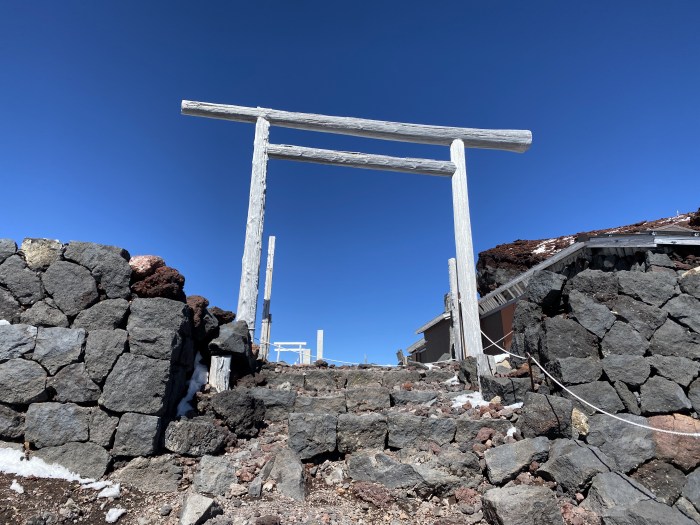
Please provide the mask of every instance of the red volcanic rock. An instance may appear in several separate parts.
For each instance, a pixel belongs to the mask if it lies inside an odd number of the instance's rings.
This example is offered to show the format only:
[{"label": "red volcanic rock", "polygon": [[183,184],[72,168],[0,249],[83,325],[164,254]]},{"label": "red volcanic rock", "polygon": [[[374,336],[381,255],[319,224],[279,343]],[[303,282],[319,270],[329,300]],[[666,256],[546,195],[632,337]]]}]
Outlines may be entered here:
[{"label": "red volcanic rock", "polygon": [[131,286],[131,290],[139,297],[144,298],[148,298],[161,297],[185,302],[185,295],[183,289],[185,282],[185,278],[176,269],[166,266],[164,266],[156,269],[154,273],[143,280],[135,283]]},{"label": "red volcanic rock", "polygon": [[133,282],[140,281],[154,273],[157,269],[165,266],[164,260],[160,257],[152,255],[141,255],[132,257],[129,262],[132,272],[131,278]]},{"label": "red volcanic rock", "polygon": [[199,330],[199,329],[202,324],[204,317],[206,313],[206,309],[210,302],[205,298],[201,296],[197,295],[192,295],[188,296],[186,301],[188,306],[192,309],[193,313],[193,322],[195,330]]},{"label": "red volcanic rock", "polygon": [[[700,440],[696,438],[669,434],[658,432],[653,432],[653,438],[657,448],[656,457],[674,464],[686,472],[695,468],[700,462]],[[649,425],[658,428],[689,433],[700,433],[700,421],[680,414],[653,416],[649,418]]]},{"label": "red volcanic rock", "polygon": [[215,316],[220,325],[227,324],[231,322],[235,319],[235,314],[231,311],[222,309],[218,307],[213,307],[209,309],[210,313]]}]

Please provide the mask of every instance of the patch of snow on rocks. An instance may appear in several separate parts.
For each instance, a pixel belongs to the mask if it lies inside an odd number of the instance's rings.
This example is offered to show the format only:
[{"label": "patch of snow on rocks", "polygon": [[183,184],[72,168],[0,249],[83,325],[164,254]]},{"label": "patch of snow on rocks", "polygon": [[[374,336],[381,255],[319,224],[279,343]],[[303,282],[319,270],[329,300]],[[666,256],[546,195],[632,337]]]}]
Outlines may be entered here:
[{"label": "patch of snow on rocks", "polygon": [[460,395],[454,398],[452,404],[452,408],[460,408],[464,403],[469,402],[473,407],[488,406],[489,402],[484,400],[480,392],[476,391]]},{"label": "patch of snow on rocks", "polygon": [[122,515],[126,514],[127,510],[122,508],[110,508],[106,514],[105,521],[108,523],[113,523],[117,522]]},{"label": "patch of snow on rocks", "polygon": [[450,386],[453,385],[457,385],[460,383],[457,375],[455,373],[455,376],[447,380],[443,381],[443,384]]},{"label": "patch of snow on rocks", "polygon": [[21,484],[18,483],[17,480],[13,480],[10,486],[10,489],[19,494],[24,494],[24,489]]},{"label": "patch of snow on rocks", "polygon": [[507,430],[506,437],[513,437],[517,431],[517,428],[513,426],[512,426]]},{"label": "patch of snow on rocks", "polygon": [[196,394],[208,381],[208,371],[206,367],[202,362],[202,356],[198,352],[195,361],[195,367],[191,378],[188,383],[188,390],[185,396],[178,405],[177,410],[177,416],[184,416],[189,411],[193,409],[191,402]]},{"label": "patch of snow on rocks", "polygon": [[11,324],[7,321],[3,319],[0,319],[0,325],[8,325]]},{"label": "patch of snow on rocks", "polygon": [[112,485],[106,487],[99,492],[97,496],[99,498],[120,498],[121,493],[120,490],[120,485],[119,483]]},{"label": "patch of snow on rocks", "polygon": [[64,467],[59,465],[48,464],[41,459],[36,457],[25,459],[23,451],[9,448],[0,448],[0,472],[26,477],[34,476],[43,478],[62,479],[69,481],[90,482],[95,480],[82,478],[78,475]]}]

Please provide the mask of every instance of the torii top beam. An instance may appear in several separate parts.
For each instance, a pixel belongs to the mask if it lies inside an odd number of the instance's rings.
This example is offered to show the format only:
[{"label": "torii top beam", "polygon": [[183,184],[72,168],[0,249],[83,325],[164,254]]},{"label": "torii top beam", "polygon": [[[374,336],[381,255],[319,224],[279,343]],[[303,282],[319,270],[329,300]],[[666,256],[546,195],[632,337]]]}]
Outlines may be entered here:
[{"label": "torii top beam", "polygon": [[254,123],[261,117],[265,119],[272,125],[321,132],[359,136],[378,139],[450,146],[456,138],[463,141],[465,148],[493,149],[517,152],[525,152],[532,144],[532,133],[527,130],[501,130],[466,128],[391,122],[359,118],[330,116],[315,114],[291,112],[264,108],[256,108],[182,100],[181,113],[187,115]]}]

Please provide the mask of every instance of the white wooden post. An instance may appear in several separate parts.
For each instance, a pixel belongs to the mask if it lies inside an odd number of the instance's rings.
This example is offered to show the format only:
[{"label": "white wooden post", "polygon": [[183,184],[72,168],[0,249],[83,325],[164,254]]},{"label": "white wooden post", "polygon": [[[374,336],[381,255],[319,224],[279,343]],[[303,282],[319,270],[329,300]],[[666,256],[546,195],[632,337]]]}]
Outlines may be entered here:
[{"label": "white wooden post", "polygon": [[457,264],[455,258],[450,258],[448,262],[450,293],[450,307],[452,323],[451,337],[454,348],[454,356],[456,360],[464,360],[463,346],[462,323],[459,305],[459,291],[457,275]]},{"label": "white wooden post", "polygon": [[270,343],[271,325],[270,303],[273,273],[275,245],[275,236],[270,236],[268,242],[268,248],[266,268],[266,273],[264,289],[264,295],[260,341],[260,359],[268,360]]},{"label": "white wooden post", "polygon": [[300,350],[301,356],[301,360],[302,364],[311,364],[311,350],[309,349],[302,349]]},{"label": "white wooden post", "polygon": [[317,330],[317,343],[316,348],[317,354],[316,359],[318,360],[322,360],[323,358],[323,340],[324,334],[323,330]]},{"label": "white wooden post", "polygon": [[209,384],[216,389],[217,392],[221,392],[229,388],[231,362],[231,355],[212,355],[209,376]]},{"label": "white wooden post", "polygon": [[[452,178],[453,207],[455,232],[457,277],[459,298],[458,302],[461,311],[462,329],[464,342],[463,355],[475,356],[480,364],[483,352],[478,309],[477,288],[471,229],[464,144],[461,140],[457,139],[452,142],[450,150],[451,160],[457,168]],[[483,373],[480,365],[479,374]]]}]

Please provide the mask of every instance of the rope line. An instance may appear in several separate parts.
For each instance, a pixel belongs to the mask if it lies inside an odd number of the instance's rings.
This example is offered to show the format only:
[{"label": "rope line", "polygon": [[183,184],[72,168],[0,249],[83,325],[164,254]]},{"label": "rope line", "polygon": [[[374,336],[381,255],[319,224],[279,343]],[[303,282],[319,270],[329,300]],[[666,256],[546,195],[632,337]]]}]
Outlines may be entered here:
[{"label": "rope line", "polygon": [[[505,353],[515,358],[526,360],[530,358],[542,371],[548,377],[561,388],[570,394],[578,400],[592,408],[596,411],[622,422],[634,426],[654,431],[673,435],[700,438],[700,433],[691,433],[672,430],[662,429],[627,420],[621,417],[606,411],[592,404],[570,390],[561,383],[540,364],[537,360],[528,353],[528,357],[523,357],[510,352],[496,343],[486,334],[482,330],[481,334],[495,346]],[[508,335],[512,333],[511,331]]]}]

